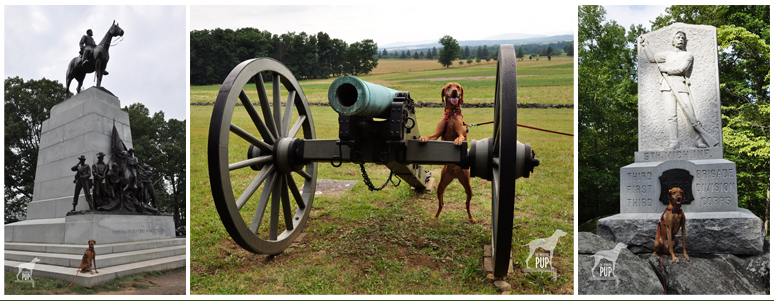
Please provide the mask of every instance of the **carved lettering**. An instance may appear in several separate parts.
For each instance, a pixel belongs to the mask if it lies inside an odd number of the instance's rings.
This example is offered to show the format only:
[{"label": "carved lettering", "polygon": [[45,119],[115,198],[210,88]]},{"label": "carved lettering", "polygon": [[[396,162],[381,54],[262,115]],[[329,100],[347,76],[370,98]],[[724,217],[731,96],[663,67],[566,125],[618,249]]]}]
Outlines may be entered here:
[{"label": "carved lettering", "polygon": [[643,152],[643,157],[644,161],[657,161],[680,160],[710,159],[711,159],[711,152],[707,149],[688,149],[684,150],[658,151],[647,152]]},{"label": "carved lettering", "polygon": [[641,207],[652,206],[653,202],[651,198],[635,198],[633,199],[628,199],[626,200],[626,204],[631,207]]},{"label": "carved lettering", "polygon": [[697,178],[736,178],[735,169],[700,169],[702,170],[697,170],[696,174]]},{"label": "carved lettering", "polygon": [[731,206],[731,198],[729,197],[702,197],[700,200],[702,206]]},{"label": "carved lettering", "polygon": [[695,187],[697,192],[711,192],[716,193],[720,192],[731,193],[736,192],[736,187],[735,183],[697,183]]}]

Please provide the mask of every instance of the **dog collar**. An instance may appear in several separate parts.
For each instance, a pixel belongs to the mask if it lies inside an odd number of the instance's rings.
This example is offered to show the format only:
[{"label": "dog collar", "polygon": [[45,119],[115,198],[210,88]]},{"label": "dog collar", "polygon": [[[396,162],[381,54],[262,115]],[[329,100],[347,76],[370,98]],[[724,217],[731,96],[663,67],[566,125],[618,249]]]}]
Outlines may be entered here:
[{"label": "dog collar", "polygon": [[444,118],[447,123],[449,119],[449,118],[457,116],[463,117],[460,110],[455,109],[451,110],[446,109],[444,114]]}]

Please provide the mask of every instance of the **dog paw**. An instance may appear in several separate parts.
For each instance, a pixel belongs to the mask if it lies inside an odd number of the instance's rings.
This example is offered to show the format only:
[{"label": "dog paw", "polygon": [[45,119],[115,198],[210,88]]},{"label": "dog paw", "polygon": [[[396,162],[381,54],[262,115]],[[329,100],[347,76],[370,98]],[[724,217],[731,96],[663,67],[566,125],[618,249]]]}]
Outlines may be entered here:
[{"label": "dog paw", "polygon": [[459,137],[454,140],[454,144],[458,146],[461,145],[462,145],[463,141],[465,141],[464,137]]},{"label": "dog paw", "polygon": [[673,263],[679,263],[679,259],[677,257],[673,257],[672,260]]},{"label": "dog paw", "polygon": [[469,221],[472,223],[476,223],[477,222],[476,219],[471,217],[470,219],[469,217]]},{"label": "dog paw", "polygon": [[417,140],[421,143],[427,142],[428,141],[428,137],[427,136],[423,136],[421,137]]}]

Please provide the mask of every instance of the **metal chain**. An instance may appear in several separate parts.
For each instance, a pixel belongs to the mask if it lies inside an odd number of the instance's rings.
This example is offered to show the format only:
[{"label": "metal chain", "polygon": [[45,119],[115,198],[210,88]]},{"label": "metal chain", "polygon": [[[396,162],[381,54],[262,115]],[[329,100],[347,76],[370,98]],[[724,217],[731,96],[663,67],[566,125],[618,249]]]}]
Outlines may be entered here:
[{"label": "metal chain", "polygon": [[396,185],[395,183],[391,181],[394,173],[391,171],[389,176],[387,180],[381,187],[377,188],[374,186],[365,169],[364,164],[360,164],[363,179],[365,184],[366,184],[370,191],[379,191],[385,188],[388,183],[392,183],[394,187],[397,187],[401,182],[400,178],[398,178],[398,182]]}]

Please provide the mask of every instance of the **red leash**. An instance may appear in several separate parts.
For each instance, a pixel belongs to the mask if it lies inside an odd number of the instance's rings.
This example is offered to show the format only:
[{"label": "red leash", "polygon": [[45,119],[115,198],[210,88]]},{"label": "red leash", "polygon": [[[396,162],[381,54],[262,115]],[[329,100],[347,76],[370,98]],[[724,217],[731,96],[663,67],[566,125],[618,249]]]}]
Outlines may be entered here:
[{"label": "red leash", "polygon": [[[533,127],[528,126],[519,124],[517,124],[517,126],[536,130],[541,131],[557,134],[569,136],[575,136],[572,134],[564,133]],[[488,122],[473,124],[469,124],[468,127],[480,126],[481,125],[490,124],[494,122],[492,121]]]},{"label": "red leash", "polygon": [[667,295],[665,284],[665,280],[663,270],[661,262],[661,256],[657,254],[657,255],[659,259],[659,264],[661,271],[662,279],[664,279],[662,282],[662,283],[664,290],[664,294]]},{"label": "red leash", "polygon": [[68,287],[64,289],[61,293],[59,293],[60,295],[64,293],[74,282],[74,281],[77,277],[78,273],[79,275],[80,269],[78,269],[75,276],[73,280]]}]

